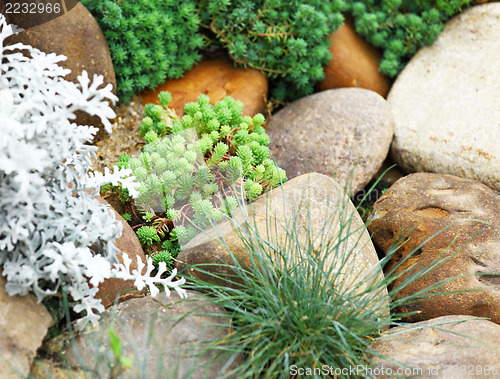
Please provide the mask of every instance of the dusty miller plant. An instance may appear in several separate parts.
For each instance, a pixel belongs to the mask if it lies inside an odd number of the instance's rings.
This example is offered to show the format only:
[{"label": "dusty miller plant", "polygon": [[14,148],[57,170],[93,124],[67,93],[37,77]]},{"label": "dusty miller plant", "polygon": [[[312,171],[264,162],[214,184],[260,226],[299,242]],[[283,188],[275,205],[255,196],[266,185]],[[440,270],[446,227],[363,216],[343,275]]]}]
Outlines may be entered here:
[{"label": "dusty miller plant", "polygon": [[124,264],[119,264],[115,255],[119,252],[114,243],[121,233],[121,225],[107,207],[99,203],[88,190],[105,182],[121,180],[127,185],[128,170],[113,173],[89,175],[90,159],[96,148],[89,145],[98,128],[74,124],[70,120],[75,120],[75,111],[80,110],[100,117],[107,131],[112,131],[108,119],[115,116],[106,99],[117,101],[109,85],[102,87],[103,76],[94,76],[92,83],[85,71],[78,78],[78,85],[63,79],[70,72],[58,65],[65,57],[44,53],[30,46],[19,44],[3,47],[4,39],[15,32],[13,27],[7,24],[4,16],[0,15],[0,263],[3,267],[2,274],[7,279],[6,290],[9,295],[25,295],[32,291],[39,301],[58,292],[64,285],[72,300],[74,311],[82,315],[77,324],[81,328],[90,323],[95,324],[104,308],[100,300],[95,298],[98,284],[108,277],[134,279],[138,289],[148,285],[153,296],[159,291],[155,284],[173,287],[183,296],[184,290],[178,287],[183,281],[173,281],[175,271],[169,278],[159,278],[165,270],[161,266],[156,277],[149,277],[154,267],[150,262],[143,275],[144,264],[140,262],[138,270],[130,272],[130,258],[124,254]]}]

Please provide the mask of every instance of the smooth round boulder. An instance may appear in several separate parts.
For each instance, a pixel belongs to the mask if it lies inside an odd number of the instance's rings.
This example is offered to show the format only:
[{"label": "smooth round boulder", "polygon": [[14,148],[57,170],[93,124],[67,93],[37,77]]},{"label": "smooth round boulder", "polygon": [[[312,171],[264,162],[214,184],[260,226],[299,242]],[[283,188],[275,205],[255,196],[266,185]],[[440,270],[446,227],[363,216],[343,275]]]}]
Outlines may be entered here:
[{"label": "smooth round boulder", "polygon": [[393,184],[373,206],[368,229],[375,244],[386,253],[401,245],[390,257],[386,270],[398,276],[393,282],[392,289],[397,291],[396,300],[413,297],[412,302],[400,306],[397,311],[406,314],[405,320],[415,322],[446,315],[469,315],[488,318],[500,325],[500,219],[500,194],[481,183],[453,176],[429,173],[418,173],[406,176]]},{"label": "smooth round boulder", "polygon": [[375,92],[359,88],[344,88],[320,92],[293,102],[272,116],[266,128],[271,141],[269,147],[279,167],[285,169],[288,178],[293,178],[309,172],[315,172],[334,177],[341,187],[348,186],[350,194],[354,194],[366,185],[379,170],[388,153],[393,134],[393,120],[390,108],[385,99]]},{"label": "smooth round boulder", "polygon": [[388,96],[395,120],[394,139],[391,150],[392,158],[408,172],[434,172],[454,175],[479,181],[498,191],[500,187],[500,109],[498,102],[500,93],[500,3],[489,3],[470,8],[449,21],[436,41],[430,46],[422,48],[410,61],[395,81]]},{"label": "smooth round boulder", "polygon": [[268,90],[268,79],[256,69],[235,67],[229,59],[205,59],[184,74],[183,78],[168,80],[153,91],[147,91],[142,94],[143,104],[158,103],[158,93],[165,90],[172,94],[172,102],[168,105],[180,116],[184,115],[184,105],[188,102],[196,101],[201,94],[209,95],[212,105],[228,95],[244,103],[243,114],[253,116],[257,113],[266,113],[266,98]]}]

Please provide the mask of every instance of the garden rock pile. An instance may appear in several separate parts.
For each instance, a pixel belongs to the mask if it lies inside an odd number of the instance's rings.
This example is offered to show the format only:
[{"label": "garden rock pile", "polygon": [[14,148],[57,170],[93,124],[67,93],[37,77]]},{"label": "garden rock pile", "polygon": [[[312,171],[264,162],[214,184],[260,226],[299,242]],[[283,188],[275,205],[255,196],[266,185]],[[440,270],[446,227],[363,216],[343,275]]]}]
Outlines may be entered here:
[{"label": "garden rock pile", "polygon": [[[372,284],[365,279],[370,276],[379,283],[393,269],[402,274],[388,289],[390,294],[418,269],[433,267],[424,277],[411,281],[392,298],[385,289],[376,295],[372,304],[382,317],[389,315],[390,297],[396,301],[428,291],[433,294],[419,302],[396,307],[394,312],[411,312],[403,319],[414,324],[387,330],[370,345],[377,353],[373,365],[397,369],[394,361],[422,370],[422,377],[465,377],[457,366],[472,365],[478,377],[493,377],[476,368],[496,367],[500,372],[500,192],[500,109],[498,105],[500,38],[500,3],[472,7],[450,21],[434,45],[422,49],[409,63],[396,80],[386,100],[388,80],[372,71],[379,59],[377,53],[356,36],[350,23],[332,36],[332,55],[340,57],[326,68],[327,78],[318,88],[329,89],[295,101],[268,118],[266,129],[271,141],[270,147],[278,166],[285,169],[290,181],[253,201],[250,213],[237,213],[242,226],[244,214],[255,218],[260,235],[267,235],[267,216],[281,226],[292,223],[300,238],[323,233],[324,222],[330,217],[334,227],[326,233],[338,239],[338,221],[353,215],[350,237],[341,242],[351,254],[340,270],[346,282],[362,291]],[[33,377],[108,376],[112,361],[95,361],[98,353],[109,347],[110,330],[117,334],[123,345],[122,356],[133,359],[133,371],[124,371],[120,377],[158,377],[173,369],[171,377],[200,376],[216,378],[245,359],[238,355],[226,368],[227,356],[207,355],[193,357],[200,346],[209,341],[223,341],[232,330],[225,310],[190,290],[188,300],[179,300],[177,293],[153,298],[141,292],[125,292],[112,308],[116,296],[132,284],[107,282],[99,288],[107,309],[97,330],[76,336],[77,354],[68,346],[43,345],[48,352],[31,367]],[[215,102],[228,94],[245,103],[245,114],[267,113],[268,80],[254,69],[236,69],[226,61],[205,60],[180,79],[168,81],[159,90],[171,91],[177,114],[183,114],[182,105],[205,92]],[[22,298],[4,296],[4,278],[0,276],[0,357],[0,372],[7,378],[27,375],[37,349],[53,320],[31,295]],[[107,82],[115,82],[105,40],[94,28],[100,46],[88,45],[97,38],[88,37],[71,47],[67,33],[53,32],[53,22],[62,22],[74,11],[82,21],[89,16],[79,3],[68,15],[31,30],[31,37],[23,42],[33,44],[63,34],[63,51],[51,45],[50,50],[70,56],[68,67],[78,74],[83,68],[107,75]],[[225,248],[217,243],[218,236],[201,234],[187,244],[177,259],[177,268],[200,279],[214,280],[189,265],[209,264],[203,268],[221,276],[217,284],[228,284],[223,277],[233,272],[220,264],[233,261]],[[367,230],[342,188],[348,183],[348,196],[364,190],[382,166],[389,153],[405,171],[425,171],[398,179],[374,205]],[[97,142],[100,164],[111,162],[105,151],[134,154],[141,146],[136,137],[141,113],[137,109],[141,102],[156,102],[157,90],[134,98],[134,110],[129,103],[115,121],[123,131],[120,142],[110,137]],[[126,230],[116,245],[134,259],[145,255],[133,230],[122,220]],[[226,245],[246,263],[250,264],[240,240],[229,223],[219,225]],[[390,253],[398,241],[404,241],[383,272],[372,239],[382,255]],[[332,214],[333,204],[344,203],[345,215]],[[68,364],[51,359],[62,351]],[[302,199],[312,207],[308,210],[299,204]],[[339,86],[365,87],[330,89]],[[343,51],[352,55],[341,59]]]}]

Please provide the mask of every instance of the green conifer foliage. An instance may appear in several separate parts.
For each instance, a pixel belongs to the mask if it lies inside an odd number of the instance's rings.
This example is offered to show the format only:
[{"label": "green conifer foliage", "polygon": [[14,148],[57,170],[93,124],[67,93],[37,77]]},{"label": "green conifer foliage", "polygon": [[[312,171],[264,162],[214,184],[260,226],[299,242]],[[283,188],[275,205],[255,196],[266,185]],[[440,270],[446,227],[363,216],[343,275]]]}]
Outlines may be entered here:
[{"label": "green conifer foliage", "polygon": [[349,3],[349,10],[353,17],[357,32],[371,43],[383,50],[383,58],[380,65],[380,71],[392,77],[397,76],[408,60],[423,46],[432,44],[441,32],[444,26],[444,22],[471,4],[471,0],[383,0],[379,1],[371,0],[358,0]]},{"label": "green conifer foliage", "polygon": [[330,42],[328,36],[342,24],[344,18],[340,12],[345,8],[344,0],[262,0],[242,1],[220,0],[199,0],[198,5],[202,24],[213,32],[228,51],[234,61],[241,65],[258,69],[272,78],[279,78],[274,95],[278,100],[293,99],[312,93],[314,84],[324,77],[323,67],[331,58],[329,51]]},{"label": "green conifer foliage", "polygon": [[[237,198],[242,195],[252,201],[266,190],[277,186],[286,180],[285,172],[276,166],[270,155],[268,137],[263,126],[266,118],[260,113],[252,117],[242,115],[243,104],[228,96],[212,106],[207,95],[201,95],[197,101],[185,105],[185,115],[180,119],[168,105],[172,97],[167,93],[161,93],[159,97],[160,105],[149,104],[144,107],[145,115],[140,128],[140,134],[145,137],[146,144],[138,157],[125,157],[119,161],[130,169],[140,184],[135,203],[145,214],[145,223],[137,232],[142,243],[146,245],[154,245],[164,241],[161,250],[168,250],[174,258],[179,249],[179,243],[185,243],[212,222],[221,220],[224,215],[232,215],[238,204]],[[157,259],[164,256],[157,247],[150,246]]]},{"label": "green conifer foliage", "polygon": [[204,45],[203,37],[199,32],[199,21],[194,0],[132,0],[82,0],[83,5],[94,15],[103,32],[108,43],[115,71],[117,82],[117,92],[121,101],[128,102],[135,93],[146,88],[154,88],[169,78],[179,78],[201,58],[198,49]]}]

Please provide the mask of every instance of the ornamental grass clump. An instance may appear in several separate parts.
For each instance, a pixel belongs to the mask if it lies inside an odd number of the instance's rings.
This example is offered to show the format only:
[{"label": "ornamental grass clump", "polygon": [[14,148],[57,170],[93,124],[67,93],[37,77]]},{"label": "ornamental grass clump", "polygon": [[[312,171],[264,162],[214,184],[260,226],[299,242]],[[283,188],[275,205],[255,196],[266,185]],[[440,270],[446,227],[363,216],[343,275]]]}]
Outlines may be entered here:
[{"label": "ornamental grass clump", "polygon": [[[416,255],[420,248],[438,235],[432,235],[403,260],[380,276],[380,269],[386,268],[390,259],[404,244],[410,233],[401,233],[383,259],[364,274],[350,277],[348,273],[355,272],[350,256],[365,245],[359,235],[359,227],[354,227],[354,219],[359,217],[353,207],[346,206],[348,199],[328,202],[326,213],[327,217],[321,221],[319,230],[312,221],[315,216],[306,199],[307,214],[293,212],[289,218],[276,220],[271,211],[267,216],[265,231],[258,227],[255,218],[247,216],[245,222],[234,223],[234,228],[240,238],[245,260],[224,243],[224,236],[220,235],[221,243],[232,255],[232,264],[217,263],[217,269],[213,270],[213,263],[192,265],[186,271],[203,273],[187,277],[189,287],[211,295],[214,302],[224,307],[228,313],[233,330],[224,341],[213,341],[211,348],[245,356],[245,361],[226,375],[241,378],[297,378],[306,375],[317,378],[375,377],[369,372],[373,357],[387,358],[370,347],[374,340],[390,327],[402,324],[400,319],[412,313],[399,311],[404,307],[412,309],[411,305],[426,297],[445,294],[434,291],[455,278],[433,284],[417,293],[398,299],[396,294],[416,278],[427,274],[449,261],[446,251],[426,267],[412,271],[412,276],[395,288],[391,285],[402,274],[395,271]],[[302,217],[308,220],[305,228],[299,221]],[[201,276],[211,279],[200,280]]]},{"label": "ornamental grass clump", "polygon": [[[95,298],[99,283],[110,277],[135,280],[138,287],[148,286],[154,295],[158,292],[157,284],[175,288],[181,295],[185,292],[178,286],[184,282],[173,280],[175,275],[169,278],[149,277],[154,267],[150,261],[144,275],[142,260],[137,272],[130,273],[130,258],[124,253],[124,264],[119,264],[116,256],[119,251],[114,242],[121,234],[121,225],[109,208],[99,203],[89,191],[107,182],[121,183],[133,193],[134,187],[129,170],[106,171],[105,175],[90,173],[91,159],[97,147],[89,145],[98,128],[74,124],[76,110],[99,116],[107,131],[111,133],[111,125],[108,119],[116,116],[107,101],[117,101],[111,90],[111,85],[102,86],[104,77],[95,75],[92,82],[85,71],[77,79],[77,84],[64,79],[70,71],[57,65],[67,57],[47,54],[30,46],[21,44],[3,46],[4,39],[15,32],[14,28],[7,24],[4,16],[0,15],[0,263],[3,275],[7,280],[5,290],[10,296],[34,293],[39,302],[59,293],[62,288],[70,295],[72,308],[79,315],[78,326],[82,328],[88,324],[96,324],[104,308],[100,299]],[[160,267],[160,275],[166,270]]]},{"label": "ornamental grass clump", "polygon": [[146,144],[138,157],[121,156],[120,165],[131,169],[138,184],[134,205],[143,212],[144,224],[136,231],[140,241],[148,246],[155,262],[162,256],[170,262],[177,256],[181,246],[213,222],[220,221],[224,215],[232,215],[238,204],[237,198],[240,194],[251,201],[268,189],[274,188],[286,179],[284,171],[276,166],[270,155],[268,145],[270,141],[263,127],[265,119],[263,115],[242,116],[243,103],[227,97],[212,106],[207,95],[201,95],[196,102],[185,104],[185,115],[181,118],[168,106],[172,97],[167,91],[159,94],[159,104],[149,104],[145,106],[145,116],[140,127],[140,134],[144,136]]}]

